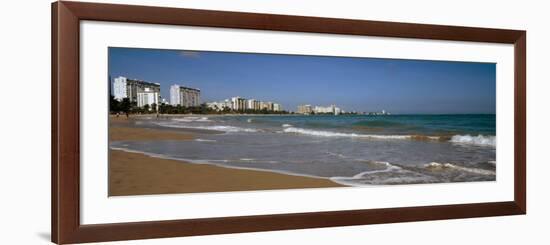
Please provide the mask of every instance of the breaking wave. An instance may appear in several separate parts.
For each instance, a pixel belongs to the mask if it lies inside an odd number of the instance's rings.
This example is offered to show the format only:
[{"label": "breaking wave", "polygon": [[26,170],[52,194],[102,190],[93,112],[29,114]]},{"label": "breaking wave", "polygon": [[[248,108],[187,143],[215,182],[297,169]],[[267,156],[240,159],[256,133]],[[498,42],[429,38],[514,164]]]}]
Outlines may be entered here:
[{"label": "breaking wave", "polygon": [[442,163],[432,162],[425,165],[424,166],[425,168],[432,169],[442,169],[440,170],[450,169],[465,172],[476,174],[485,175],[496,175],[495,171],[477,168],[472,168],[460,166],[449,163]]},{"label": "breaking wave", "polygon": [[347,133],[329,131],[315,130],[292,127],[291,125],[287,126],[288,124],[283,125],[284,129],[283,132],[314,136],[321,137],[341,137],[360,138],[381,139],[400,140],[439,141],[447,141],[453,143],[474,145],[481,146],[489,146],[496,147],[496,136],[486,136],[480,135],[476,136],[464,135],[455,135],[449,138],[449,136],[436,136],[414,135],[387,135],[369,134]]},{"label": "breaking wave", "polygon": [[155,123],[160,126],[174,128],[195,129],[209,130],[227,132],[258,132],[258,130],[250,128],[245,128],[233,126],[216,125],[210,126],[199,126],[183,125],[179,124],[161,123]]},{"label": "breaking wave", "polygon": [[426,172],[429,171],[442,171],[440,178],[444,176],[457,180],[460,180],[466,174],[470,174],[467,176],[486,176],[484,177],[471,177],[474,178],[486,179],[496,175],[495,171],[486,169],[465,167],[449,163],[441,163],[433,162],[426,164],[423,166],[425,170],[416,168],[407,168],[391,164],[387,162],[373,162],[386,167],[382,169],[367,171],[359,173],[351,177],[331,177],[330,180],[337,183],[350,186],[381,185],[409,184],[426,183],[430,183],[453,182],[439,179],[433,175],[433,172]]},{"label": "breaking wave", "polygon": [[206,117],[183,117],[181,118],[174,118],[170,119],[173,121],[182,122],[208,122],[212,121],[210,120]]},{"label": "breaking wave", "polygon": [[476,136],[466,135],[454,135],[449,141],[453,143],[466,144],[476,145],[483,146],[491,146],[495,147],[496,145],[496,137],[494,136],[488,136],[480,135]]},{"label": "breaking wave", "polygon": [[306,129],[291,127],[286,127],[283,131],[287,133],[291,133],[307,135],[313,136],[324,137],[343,137],[360,138],[383,139],[389,139],[406,140],[410,139],[415,140],[438,140],[441,138],[437,136],[431,136],[409,135],[383,135],[367,134],[345,133],[327,131],[323,131]]},{"label": "breaking wave", "polygon": [[418,172],[407,170],[395,165],[393,165],[387,162],[374,162],[387,167],[385,169],[368,171],[362,172],[351,177],[331,177],[330,180],[343,185],[354,186],[377,185],[411,184],[420,183],[432,183],[437,182],[437,179],[432,176],[426,175]]},{"label": "breaking wave", "polygon": [[216,140],[208,139],[204,139],[199,138],[195,139],[195,141],[200,142],[218,142]]}]

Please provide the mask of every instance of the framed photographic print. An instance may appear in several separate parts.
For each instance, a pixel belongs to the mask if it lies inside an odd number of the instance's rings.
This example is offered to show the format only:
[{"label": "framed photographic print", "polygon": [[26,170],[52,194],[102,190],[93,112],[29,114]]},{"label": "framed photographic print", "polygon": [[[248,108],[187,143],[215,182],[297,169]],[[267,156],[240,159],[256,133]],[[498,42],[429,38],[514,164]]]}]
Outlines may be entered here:
[{"label": "framed photographic print", "polygon": [[525,214],[525,135],[526,31],[231,12],[60,1],[52,4],[52,242],[74,243],[384,223]]}]

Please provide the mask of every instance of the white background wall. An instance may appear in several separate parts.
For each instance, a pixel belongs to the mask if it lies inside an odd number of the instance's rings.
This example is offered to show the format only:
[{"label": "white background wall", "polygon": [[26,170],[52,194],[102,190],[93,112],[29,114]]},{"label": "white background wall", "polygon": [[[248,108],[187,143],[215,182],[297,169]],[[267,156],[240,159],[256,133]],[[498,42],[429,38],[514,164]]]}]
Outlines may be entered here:
[{"label": "white background wall", "polygon": [[[519,29],[527,29],[528,99],[527,131],[528,141],[528,214],[524,216],[501,217],[331,228],[270,232],[120,242],[115,244],[317,244],[349,243],[354,244],[510,244],[547,244],[550,239],[547,234],[550,215],[550,165],[546,151],[546,142],[550,137],[548,127],[549,84],[546,71],[550,65],[550,30],[545,22],[549,22],[548,9],[544,1],[446,1],[402,0],[368,1],[335,0],[331,1],[277,0],[252,1],[242,0],[192,0],[188,1],[166,0],[162,1],[144,0],[120,1],[109,0],[109,2],[223,10],[288,14],[408,22]],[[33,0],[29,1],[8,1],[3,4],[0,24],[2,32],[0,50],[1,70],[0,83],[13,89],[13,93],[4,93],[3,101],[0,124],[1,181],[0,223],[1,229],[0,244],[47,244],[49,239],[50,221],[50,20],[50,0]]]}]

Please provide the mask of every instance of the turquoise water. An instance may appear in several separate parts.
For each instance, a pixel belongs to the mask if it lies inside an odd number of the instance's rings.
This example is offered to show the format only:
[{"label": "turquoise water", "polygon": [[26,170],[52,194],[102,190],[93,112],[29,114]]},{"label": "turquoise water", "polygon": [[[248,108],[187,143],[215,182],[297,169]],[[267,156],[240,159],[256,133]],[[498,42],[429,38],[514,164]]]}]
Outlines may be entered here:
[{"label": "turquoise water", "polygon": [[496,115],[388,115],[384,116],[354,115],[327,116],[275,115],[258,116],[246,115],[216,116],[198,116],[141,119],[134,122],[136,127],[150,127],[193,132],[197,138],[191,141],[124,141],[110,142],[111,148],[116,149],[141,152],[153,156],[232,168],[243,168],[328,179],[341,184],[354,186],[479,181],[494,181],[496,177]]},{"label": "turquoise water", "polygon": [[245,122],[251,119],[255,124],[263,124],[276,127],[285,124],[289,124],[295,127],[306,129],[343,130],[347,132],[367,132],[377,134],[400,134],[423,135],[456,135],[454,134],[486,135],[495,136],[496,119],[494,114],[460,114],[458,115],[361,115],[327,116],[323,115],[317,116],[296,116],[292,115],[284,116],[263,116],[249,117],[245,116],[233,117],[228,117],[228,121],[234,120],[236,121]]}]

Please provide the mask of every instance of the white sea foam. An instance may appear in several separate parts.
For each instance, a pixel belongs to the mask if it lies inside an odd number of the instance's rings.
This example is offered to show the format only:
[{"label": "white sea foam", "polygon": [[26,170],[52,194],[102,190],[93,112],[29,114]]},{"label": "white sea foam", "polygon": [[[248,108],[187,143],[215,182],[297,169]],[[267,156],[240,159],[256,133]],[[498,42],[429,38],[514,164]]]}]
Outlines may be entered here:
[{"label": "white sea foam", "polygon": [[466,144],[476,145],[483,146],[496,146],[496,137],[494,136],[486,136],[480,135],[476,136],[466,135],[454,135],[449,141],[453,143]]},{"label": "white sea foam", "polygon": [[[380,139],[403,140],[432,140],[436,141],[442,139],[438,136],[432,136],[410,135],[385,135],[367,134],[347,133],[328,131],[306,129],[293,127],[289,126],[284,129],[283,132],[307,135],[321,137],[342,137],[361,138]],[[486,146],[496,146],[496,136],[486,136],[480,135],[476,136],[464,135],[455,135],[448,141],[454,143],[475,145]]]},{"label": "white sea foam", "polygon": [[331,177],[330,180],[343,185],[354,186],[383,185],[403,184],[414,183],[428,183],[437,181],[434,177],[415,172],[408,170],[402,169],[401,167],[393,165],[387,162],[374,162],[380,164],[387,166],[385,169],[378,170],[374,170],[362,172],[351,177]]},{"label": "white sea foam", "polygon": [[[110,146],[111,149],[144,154],[152,157],[175,160],[199,164],[210,164],[227,168],[256,170],[300,176],[305,176],[317,178],[328,179],[343,185],[354,186],[386,185],[424,183],[428,183],[441,182],[435,177],[424,173],[424,171],[415,171],[411,169],[392,164],[388,162],[380,161],[368,161],[379,166],[374,170],[364,171],[354,175],[346,176],[323,177],[307,174],[303,174],[291,171],[272,169],[256,168],[253,163],[262,162],[275,164],[279,162],[273,161],[268,161],[252,158],[236,158],[240,161],[251,163],[250,167],[236,166],[226,165],[232,160],[212,159],[188,159],[159,154],[151,153],[129,149],[125,147],[116,147]],[[423,165],[427,168],[438,168],[442,171],[457,171],[490,176],[495,176],[495,172],[490,170],[464,167],[449,163],[441,163],[434,162]]]},{"label": "white sea foam", "polygon": [[216,126],[208,126],[196,127],[199,129],[215,130],[219,131],[230,132],[257,132],[257,130],[256,129],[246,128],[231,126],[226,126],[218,125]]},{"label": "white sea foam", "polygon": [[291,127],[294,125],[288,124],[282,124],[282,127],[286,128]]},{"label": "white sea foam", "polygon": [[253,161],[256,159],[250,158],[241,158],[238,160],[245,161]]},{"label": "white sea foam", "polygon": [[[283,131],[287,133],[291,133],[307,135],[322,137],[343,137],[360,138],[383,139],[390,139],[401,140],[414,139],[415,136],[409,135],[380,135],[366,134],[346,133],[327,131],[323,131],[307,129],[291,127],[286,127]],[[426,138],[432,140],[436,140],[440,138],[436,136],[427,136]]]},{"label": "white sea foam", "polygon": [[202,142],[218,142],[216,140],[208,139],[204,139],[199,138],[195,139],[195,141]]},{"label": "white sea foam", "polygon": [[251,118],[247,119],[248,124],[249,123],[252,123],[254,121],[252,120],[254,119]]},{"label": "white sea foam", "polygon": [[402,168],[391,164],[388,162],[374,162],[378,164],[385,165],[387,169],[375,170],[362,172],[353,176],[353,178],[358,179],[362,178],[367,175],[377,173],[394,171],[401,170]]},{"label": "white sea foam", "polygon": [[183,117],[181,118],[174,118],[170,119],[173,121],[182,122],[212,122],[206,117]]},{"label": "white sea foam", "polygon": [[472,168],[464,167],[456,165],[449,163],[442,163],[433,162],[423,165],[427,168],[436,169],[452,169],[465,172],[484,175],[495,175],[495,171],[483,169],[476,168]]},{"label": "white sea foam", "polygon": [[257,130],[256,129],[246,128],[231,126],[222,125],[202,126],[197,126],[187,125],[168,123],[156,123],[157,125],[165,127],[176,128],[198,129],[206,130],[210,130],[226,132],[257,132]]}]

